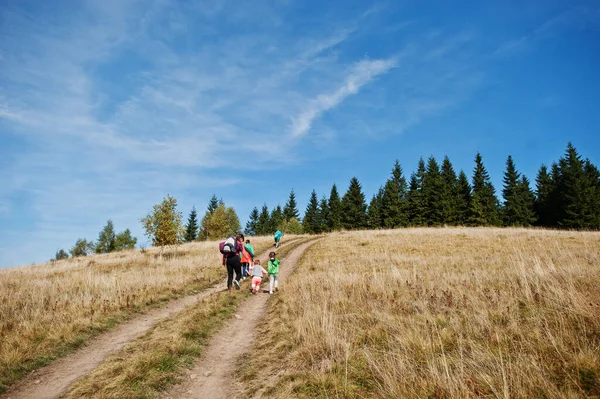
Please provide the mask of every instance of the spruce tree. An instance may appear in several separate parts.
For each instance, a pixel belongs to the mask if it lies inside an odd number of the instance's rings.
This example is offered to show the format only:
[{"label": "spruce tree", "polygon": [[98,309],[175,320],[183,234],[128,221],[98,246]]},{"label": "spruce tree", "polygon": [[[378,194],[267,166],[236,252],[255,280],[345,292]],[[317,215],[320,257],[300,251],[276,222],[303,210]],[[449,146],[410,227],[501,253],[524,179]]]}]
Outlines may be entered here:
[{"label": "spruce tree", "polygon": [[422,189],[422,194],[425,206],[425,220],[427,225],[432,226],[437,226],[443,223],[442,205],[443,195],[443,181],[440,172],[439,165],[432,155],[428,160],[427,167],[423,176]]},{"label": "spruce tree", "polygon": [[353,177],[350,182],[348,190],[343,197],[341,201],[341,208],[342,212],[341,216],[342,222],[342,226],[346,229],[360,229],[368,227],[367,212],[366,214],[367,207],[361,185],[356,177]]},{"label": "spruce tree", "polygon": [[112,220],[108,220],[106,225],[103,229],[99,234],[98,241],[95,247],[95,252],[99,254],[102,253],[109,253],[114,251],[115,249],[116,236]]},{"label": "spruce tree", "polygon": [[249,219],[246,225],[244,232],[245,235],[249,235],[252,236],[257,234],[257,225],[259,217],[259,213],[257,208],[255,206],[249,215]]},{"label": "spruce tree", "polygon": [[416,173],[411,174],[411,177],[409,187],[409,191],[407,196],[408,202],[409,223],[414,226],[422,226],[426,224],[425,214],[426,210],[426,206],[422,191],[423,177],[425,173],[425,163],[422,157],[419,160]]},{"label": "spruce tree", "polygon": [[535,223],[536,219],[535,208],[535,195],[531,189],[529,179],[523,175],[518,183],[517,190],[517,196],[519,203],[517,219],[517,225],[522,226],[530,226]]},{"label": "spruce tree", "polygon": [[308,202],[303,220],[303,229],[305,233],[315,234],[320,232],[319,214],[319,203],[317,197],[316,191],[314,189]]},{"label": "spruce tree", "polygon": [[385,191],[383,187],[381,187],[376,194],[374,194],[369,204],[367,212],[368,214],[369,228],[374,229],[378,229],[384,227],[384,223],[382,213],[382,204]]},{"label": "spruce tree", "polygon": [[341,201],[335,184],[333,184],[330,194],[328,202],[329,211],[330,215],[330,227],[332,231],[336,231],[342,229],[341,214]]},{"label": "spruce tree", "polygon": [[55,257],[50,261],[57,261],[70,258],[69,257],[69,254],[63,249],[61,249],[56,252]]},{"label": "spruce tree", "polygon": [[456,204],[457,214],[457,224],[465,226],[469,224],[471,219],[471,208],[472,196],[471,187],[469,182],[467,176],[463,170],[461,170],[458,177],[457,188]]},{"label": "spruce tree", "polygon": [[284,218],[288,221],[292,218],[300,219],[299,218],[299,212],[297,208],[297,204],[296,202],[294,190],[292,189],[290,193],[289,198],[283,209],[283,214]]},{"label": "spruce tree", "polygon": [[600,172],[596,166],[591,163],[588,158],[584,163],[584,170],[586,182],[585,187],[586,192],[585,192],[584,196],[587,200],[586,209],[587,209],[586,216],[586,227],[592,229],[600,229]]},{"label": "spruce tree", "polygon": [[116,235],[115,246],[115,251],[119,251],[129,249],[133,249],[137,242],[137,238],[133,237],[130,230],[128,228],[121,232]]},{"label": "spruce tree", "polygon": [[327,197],[323,196],[320,202],[319,206],[319,210],[320,232],[327,232],[331,231],[331,227],[330,212]]},{"label": "spruce tree", "polygon": [[392,228],[408,225],[407,204],[407,185],[406,180],[403,175],[403,171],[397,159],[392,170],[391,176],[386,182],[383,189],[383,194],[380,200],[380,213],[383,224],[376,227],[383,227]]},{"label": "spruce tree", "polygon": [[281,206],[279,204],[274,208],[273,209],[270,218],[273,231],[273,232],[277,230],[282,228],[282,223],[284,220],[284,213],[282,210]]},{"label": "spruce tree", "polygon": [[572,144],[569,141],[565,155],[559,161],[560,178],[557,185],[559,205],[559,216],[558,223],[560,227],[579,229],[588,227],[585,219],[586,211],[587,199],[585,198],[587,181],[585,176],[582,159]]},{"label": "spruce tree", "polygon": [[458,222],[458,200],[459,202],[458,180],[452,164],[447,156],[445,156],[442,164],[441,171],[442,184],[441,207],[442,223],[452,225],[456,225]]},{"label": "spruce tree", "polygon": [[519,195],[520,193],[518,187],[520,178],[520,174],[516,169],[512,157],[509,155],[506,162],[506,169],[503,180],[503,188],[502,192],[504,200],[504,205],[502,209],[502,213],[504,225],[509,226],[522,226],[521,221],[519,217],[521,205]]},{"label": "spruce tree", "polygon": [[551,201],[553,194],[554,186],[551,175],[549,174],[546,166],[542,164],[537,174],[536,181],[536,191],[535,210],[537,218],[536,225],[540,226],[549,227],[554,226],[552,215],[553,211]]},{"label": "spruce tree", "polygon": [[185,226],[185,231],[184,238],[186,242],[190,242],[195,240],[198,236],[198,226],[197,213],[194,205],[188,218],[188,222]]},{"label": "spruce tree", "polygon": [[498,207],[499,208],[498,200],[495,194],[495,190],[491,182],[487,171],[484,166],[480,153],[477,153],[475,159],[476,164],[473,175],[473,183],[472,187],[473,191],[471,211],[471,224],[479,226],[499,225]]},{"label": "spruce tree", "polygon": [[207,207],[207,212],[211,215],[212,215],[219,205],[223,204],[224,206],[223,200],[218,200],[215,194],[213,194],[213,195],[209,201],[209,203]]},{"label": "spruce tree", "polygon": [[257,224],[256,225],[256,235],[266,235],[271,234],[275,231],[271,227],[270,216],[268,208],[266,204],[264,204],[259,215]]}]

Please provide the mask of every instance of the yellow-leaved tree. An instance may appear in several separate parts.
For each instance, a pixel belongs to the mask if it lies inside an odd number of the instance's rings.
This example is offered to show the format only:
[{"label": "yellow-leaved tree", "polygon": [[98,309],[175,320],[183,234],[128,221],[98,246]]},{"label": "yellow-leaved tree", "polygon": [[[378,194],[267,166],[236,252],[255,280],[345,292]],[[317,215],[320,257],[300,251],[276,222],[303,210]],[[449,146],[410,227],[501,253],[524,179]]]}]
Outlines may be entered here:
[{"label": "yellow-leaved tree", "polygon": [[224,238],[228,236],[237,234],[241,229],[239,219],[233,207],[226,207],[222,202],[212,213],[206,212],[206,213],[201,223],[202,236],[208,240],[215,240]]},{"label": "yellow-leaved tree", "polygon": [[152,239],[152,246],[161,246],[177,244],[183,242],[183,230],[182,213],[177,211],[177,201],[174,197],[167,195],[160,204],[154,205],[153,209],[148,215],[141,219],[145,231],[145,235]]}]

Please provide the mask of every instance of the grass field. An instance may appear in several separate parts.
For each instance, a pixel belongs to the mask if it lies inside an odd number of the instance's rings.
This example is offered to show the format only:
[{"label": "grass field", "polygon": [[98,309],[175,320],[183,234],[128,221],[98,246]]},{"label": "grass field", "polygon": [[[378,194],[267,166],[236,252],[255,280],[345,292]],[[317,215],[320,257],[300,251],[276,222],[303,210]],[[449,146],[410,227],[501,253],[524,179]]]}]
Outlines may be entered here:
[{"label": "grass field", "polygon": [[[268,302],[269,309],[255,336],[256,350],[239,358],[237,376],[242,380],[248,397],[281,398],[451,398],[458,397],[555,398],[600,397],[600,233],[514,229],[466,228],[444,228],[334,233],[323,237],[305,253],[294,273]],[[0,271],[0,390],[28,372],[79,346],[90,337],[113,326],[141,310],[199,290],[225,279],[215,242],[188,244],[159,253],[158,249],[103,255]],[[247,295],[228,296],[220,293],[163,321],[78,382],[69,393],[70,397],[121,397],[155,397],[179,379],[183,369],[200,356],[208,339]],[[271,244],[271,237],[255,238],[255,247],[260,253]]]},{"label": "grass field", "polygon": [[[150,307],[157,306],[171,299],[194,293],[220,281],[224,281],[224,273],[216,242],[198,242],[165,249],[153,248],[71,259],[47,264],[0,270],[0,392],[30,371],[40,367],[78,347],[91,337],[116,325],[135,313]],[[272,237],[257,237],[252,240],[257,253],[263,252],[272,244]]]},{"label": "grass field", "polygon": [[451,398],[460,397],[555,398],[599,397],[600,390],[600,233],[545,231],[541,230],[448,228],[338,233],[331,234],[310,249],[281,293],[271,301],[268,319],[256,334],[256,352],[239,360],[239,374],[246,385],[248,397],[283,398]]}]

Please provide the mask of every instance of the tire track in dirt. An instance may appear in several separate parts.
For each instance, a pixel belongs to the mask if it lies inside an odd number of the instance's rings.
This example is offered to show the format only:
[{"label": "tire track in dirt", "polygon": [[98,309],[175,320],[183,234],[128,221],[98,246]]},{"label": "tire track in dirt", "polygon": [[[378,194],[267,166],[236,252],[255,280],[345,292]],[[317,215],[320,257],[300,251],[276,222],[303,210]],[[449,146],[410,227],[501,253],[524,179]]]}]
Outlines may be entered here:
[{"label": "tire track in dirt", "polygon": [[[56,360],[50,364],[33,372],[23,380],[12,387],[5,393],[0,395],[0,399],[44,399],[57,398],[66,393],[67,389],[78,379],[89,373],[110,355],[142,335],[160,321],[181,311],[188,306],[192,305],[206,297],[224,289],[224,282],[220,282],[197,294],[170,301],[166,306],[153,310],[122,324],[114,329],[98,336],[71,354]],[[270,248],[258,257],[265,258],[272,249]],[[294,239],[286,242],[286,246],[298,240]]]},{"label": "tire track in dirt", "polygon": [[[237,397],[238,392],[235,387],[236,379],[235,373],[237,357],[250,350],[256,326],[267,307],[267,301],[270,295],[262,293],[250,298],[241,305],[243,312],[239,311],[220,331],[214,334],[204,352],[192,369],[188,371],[186,380],[181,384],[174,387],[164,394],[163,398],[176,399],[190,399],[194,398],[227,399]],[[318,240],[313,239],[293,250],[289,255],[285,256],[280,269],[280,283],[284,282],[293,271],[303,253]],[[265,289],[265,281],[260,288]],[[268,279],[266,283],[268,289]]]}]

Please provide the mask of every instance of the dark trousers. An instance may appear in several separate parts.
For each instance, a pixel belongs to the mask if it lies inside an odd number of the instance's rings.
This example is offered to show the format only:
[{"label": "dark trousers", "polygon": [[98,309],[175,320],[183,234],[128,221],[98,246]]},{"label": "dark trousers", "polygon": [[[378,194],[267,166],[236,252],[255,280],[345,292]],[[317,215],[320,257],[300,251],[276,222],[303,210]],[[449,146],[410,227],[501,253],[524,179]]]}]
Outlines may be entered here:
[{"label": "dark trousers", "polygon": [[242,276],[241,271],[241,262],[240,257],[236,255],[233,255],[226,258],[226,264],[228,275],[227,284],[227,288],[231,288],[235,270],[235,279],[239,282]]}]

